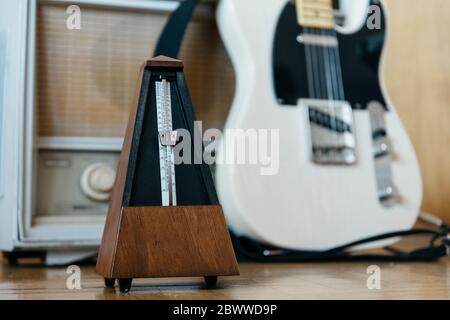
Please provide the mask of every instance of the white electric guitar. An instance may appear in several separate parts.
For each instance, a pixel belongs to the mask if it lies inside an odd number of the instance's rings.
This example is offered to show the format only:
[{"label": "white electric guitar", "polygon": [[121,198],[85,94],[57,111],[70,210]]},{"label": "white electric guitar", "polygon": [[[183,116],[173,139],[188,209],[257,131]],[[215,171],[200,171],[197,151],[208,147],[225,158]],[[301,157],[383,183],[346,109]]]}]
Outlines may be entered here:
[{"label": "white electric guitar", "polygon": [[[279,129],[279,171],[272,175],[261,175],[261,166],[250,164],[223,164],[216,167],[216,178],[218,193],[230,226],[234,232],[276,246],[294,249],[323,250],[373,235],[412,227],[418,215],[422,197],[422,183],[417,160],[411,143],[394,108],[388,99],[382,77],[383,51],[387,20],[381,2],[365,0],[341,0],[340,8],[342,25],[335,25],[337,9],[333,7],[331,0],[221,0],[217,12],[219,28],[236,72],[237,86],[234,102],[224,129]],[[222,143],[217,155],[226,153],[226,145]]]}]

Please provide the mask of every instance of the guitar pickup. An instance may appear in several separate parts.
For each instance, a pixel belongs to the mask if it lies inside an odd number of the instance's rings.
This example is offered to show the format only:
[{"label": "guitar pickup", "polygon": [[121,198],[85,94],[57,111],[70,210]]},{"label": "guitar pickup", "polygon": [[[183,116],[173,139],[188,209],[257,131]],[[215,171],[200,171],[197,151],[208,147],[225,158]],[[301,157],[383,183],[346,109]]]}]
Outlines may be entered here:
[{"label": "guitar pickup", "polygon": [[357,159],[356,152],[356,144],[353,129],[353,115],[351,106],[345,101],[314,100],[310,99],[301,99],[300,104],[304,106],[307,111],[307,117],[309,122],[311,143],[312,159],[316,164],[351,165],[355,163]]}]

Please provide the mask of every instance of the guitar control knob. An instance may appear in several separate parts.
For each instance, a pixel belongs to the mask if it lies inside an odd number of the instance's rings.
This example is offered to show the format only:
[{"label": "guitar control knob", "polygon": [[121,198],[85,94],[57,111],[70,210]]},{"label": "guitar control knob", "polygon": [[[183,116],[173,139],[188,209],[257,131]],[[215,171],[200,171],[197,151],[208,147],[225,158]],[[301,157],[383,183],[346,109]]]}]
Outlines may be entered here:
[{"label": "guitar control knob", "polygon": [[396,187],[392,185],[388,185],[378,190],[378,194],[380,202],[386,207],[390,207],[400,202],[400,196],[398,191]]},{"label": "guitar control knob", "polygon": [[115,179],[116,173],[114,169],[109,165],[105,163],[94,163],[85,169],[82,174],[80,180],[80,185],[83,192],[86,196],[94,200],[99,201],[107,201],[110,199],[112,188],[113,190]]},{"label": "guitar control knob", "polygon": [[390,148],[388,143],[386,142],[378,142],[380,143],[375,143],[374,148],[374,154],[375,158],[386,156],[390,153]]}]

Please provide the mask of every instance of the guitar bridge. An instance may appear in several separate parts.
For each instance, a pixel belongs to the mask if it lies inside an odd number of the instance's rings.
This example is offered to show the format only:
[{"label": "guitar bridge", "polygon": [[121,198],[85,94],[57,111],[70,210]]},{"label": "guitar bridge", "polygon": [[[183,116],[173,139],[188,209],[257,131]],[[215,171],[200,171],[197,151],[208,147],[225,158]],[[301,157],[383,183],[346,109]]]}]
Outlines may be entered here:
[{"label": "guitar bridge", "polygon": [[355,164],[357,159],[356,152],[356,144],[353,129],[353,116],[352,109],[348,102],[341,101],[315,100],[303,99],[299,102],[306,107],[308,120],[310,129],[312,160],[317,164],[350,165]]}]

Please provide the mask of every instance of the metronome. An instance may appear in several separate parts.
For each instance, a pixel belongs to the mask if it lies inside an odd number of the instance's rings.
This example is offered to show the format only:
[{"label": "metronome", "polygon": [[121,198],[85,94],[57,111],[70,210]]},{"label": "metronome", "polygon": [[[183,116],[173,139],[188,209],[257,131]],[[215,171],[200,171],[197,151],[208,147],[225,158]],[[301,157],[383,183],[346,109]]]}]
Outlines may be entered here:
[{"label": "metronome", "polygon": [[[195,118],[183,71],[182,61],[160,56],[147,61],[141,69],[140,84],[131,111],[120,160],[116,179],[97,262],[97,272],[104,277],[106,286],[113,287],[117,278],[121,292],[129,292],[133,278],[174,277],[184,277],[199,276],[204,278],[208,287],[215,286],[218,276],[239,275],[239,270],[222,210],[218,200],[209,167],[203,162],[199,164],[194,162],[176,164],[174,160],[174,147],[178,144],[177,130],[186,129],[193,137],[195,128],[194,124]],[[196,150],[192,145],[191,152],[194,158]]]}]

